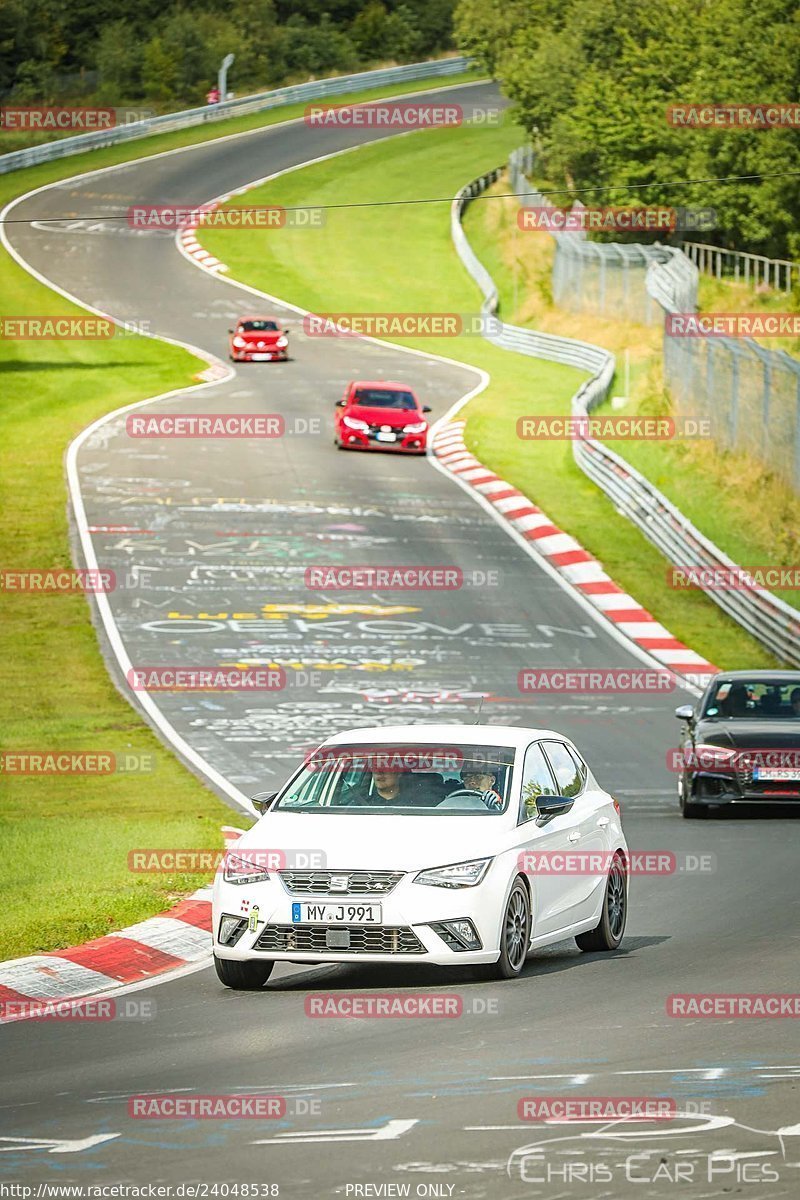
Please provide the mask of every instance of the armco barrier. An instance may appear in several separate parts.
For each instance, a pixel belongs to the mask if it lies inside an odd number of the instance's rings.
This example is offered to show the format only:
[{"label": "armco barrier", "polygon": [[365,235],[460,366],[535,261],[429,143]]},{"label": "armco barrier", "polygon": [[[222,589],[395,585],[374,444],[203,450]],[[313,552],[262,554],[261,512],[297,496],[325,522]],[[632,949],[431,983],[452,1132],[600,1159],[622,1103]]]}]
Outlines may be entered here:
[{"label": "armco barrier", "polygon": [[233,116],[242,115],[301,102],[332,98],[365,87],[378,88],[388,84],[419,81],[458,74],[470,68],[471,60],[463,56],[388,68],[303,83],[220,103],[162,115],[104,130],[69,137],[0,155],[0,174],[158,133],[214,122]]},{"label": "armco barrier", "polygon": [[[572,443],[575,460],[584,473],[600,487],[623,515],[633,522],[674,565],[737,571],[737,565],[705,536],[656,488],[620,456],[594,439],[577,437]],[[600,346],[504,324],[499,332],[487,334],[488,340],[501,348],[589,370],[593,375],[574,394],[570,407],[574,416],[585,415],[606,398],[615,369],[614,357]],[[705,593],[741,626],[783,662],[800,668],[800,612],[763,588],[742,589],[710,590]],[[471,249],[462,226],[462,216],[470,201],[498,179],[503,168],[497,168],[461,188],[451,206],[451,233],[458,256],[484,295],[482,313],[492,316],[498,309],[498,293],[492,277]],[[649,283],[654,293],[662,291],[666,298],[672,288],[685,286],[680,268],[669,262],[652,264]]]}]

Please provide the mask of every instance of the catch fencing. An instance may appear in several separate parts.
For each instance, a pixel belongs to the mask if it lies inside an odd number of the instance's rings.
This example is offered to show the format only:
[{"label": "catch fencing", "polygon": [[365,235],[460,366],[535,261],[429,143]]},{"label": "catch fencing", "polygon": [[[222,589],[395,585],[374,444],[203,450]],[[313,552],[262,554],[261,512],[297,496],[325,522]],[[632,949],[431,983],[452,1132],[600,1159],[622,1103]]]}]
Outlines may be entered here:
[{"label": "catch fencing", "polygon": [[[569,310],[621,317],[647,324],[663,323],[664,380],[679,416],[707,421],[715,444],[726,451],[741,452],[759,459],[776,475],[800,491],[800,362],[784,351],[768,349],[750,337],[690,335],[671,332],[663,314],[696,314],[699,272],[694,259],[678,248],[627,243],[590,243],[584,232],[554,233],[556,249],[553,271],[553,299]],[[521,150],[511,154],[509,170],[512,189],[527,204],[547,203],[528,181],[534,165],[530,150]],[[773,264],[773,280],[781,260],[763,260]],[[745,260],[761,257],[742,255]]]},{"label": "catch fencing", "polygon": [[[739,572],[738,566],[690,522],[658,489],[615,452],[594,439],[585,437],[572,440],[574,458],[581,470],[601,488],[614,504],[675,566],[704,568],[716,571]],[[503,348],[589,370],[592,375],[571,398],[572,415],[585,416],[607,397],[615,369],[614,356],[600,346],[503,324],[501,328],[486,335],[492,343]],[[800,668],[800,612],[767,590],[756,586],[739,589],[710,589],[705,593],[783,663]],[[451,233],[459,258],[484,295],[482,311],[488,317],[498,310],[498,292],[492,277],[470,247],[461,219],[471,200],[484,191],[502,175],[501,167],[470,182],[455,197],[451,211]],[[686,282],[682,269],[671,255],[669,262],[653,264],[657,296],[674,301]],[[528,189],[518,175],[519,159],[508,164],[512,187],[517,195]]]}]

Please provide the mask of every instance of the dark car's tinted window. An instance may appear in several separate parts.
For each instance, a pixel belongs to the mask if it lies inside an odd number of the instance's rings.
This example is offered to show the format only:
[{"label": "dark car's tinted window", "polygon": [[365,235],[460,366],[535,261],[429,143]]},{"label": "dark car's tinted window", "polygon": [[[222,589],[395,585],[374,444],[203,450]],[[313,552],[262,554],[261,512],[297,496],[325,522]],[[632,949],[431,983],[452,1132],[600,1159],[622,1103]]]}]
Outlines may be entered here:
[{"label": "dark car's tinted window", "polygon": [[415,410],[417,406],[413,394],[407,391],[370,389],[359,388],[355,391],[354,402],[364,406],[380,408],[406,410]]},{"label": "dark car's tinted window", "polygon": [[800,720],[800,684],[778,680],[765,680],[749,681],[745,679],[722,679],[715,682],[703,709],[702,717],[712,719],[774,719]]}]

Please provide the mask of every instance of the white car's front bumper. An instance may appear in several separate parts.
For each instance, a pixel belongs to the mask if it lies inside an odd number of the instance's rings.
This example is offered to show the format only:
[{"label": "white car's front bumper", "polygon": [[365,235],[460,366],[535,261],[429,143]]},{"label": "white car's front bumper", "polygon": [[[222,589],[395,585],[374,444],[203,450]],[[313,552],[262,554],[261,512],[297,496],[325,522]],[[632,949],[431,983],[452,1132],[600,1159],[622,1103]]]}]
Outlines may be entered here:
[{"label": "white car's front bumper", "polygon": [[[235,885],[218,878],[214,888],[213,917],[214,952],[218,957],[238,961],[262,958],[279,961],[304,962],[420,962],[441,965],[495,962],[500,954],[500,927],[506,901],[507,881],[494,863],[481,883],[473,887],[446,888],[415,884],[412,875],[405,875],[389,894],[359,895],[291,895],[277,875],[262,883]],[[292,908],[296,903],[324,903],[381,904],[381,919],[379,925],[313,925],[293,921]],[[465,918],[471,921],[481,941],[481,949],[454,949],[432,925]],[[239,917],[250,922],[232,946],[219,942],[220,922],[223,915]],[[350,929],[350,949],[330,948],[327,944],[326,929]],[[249,919],[256,906],[258,911],[254,930]]]}]

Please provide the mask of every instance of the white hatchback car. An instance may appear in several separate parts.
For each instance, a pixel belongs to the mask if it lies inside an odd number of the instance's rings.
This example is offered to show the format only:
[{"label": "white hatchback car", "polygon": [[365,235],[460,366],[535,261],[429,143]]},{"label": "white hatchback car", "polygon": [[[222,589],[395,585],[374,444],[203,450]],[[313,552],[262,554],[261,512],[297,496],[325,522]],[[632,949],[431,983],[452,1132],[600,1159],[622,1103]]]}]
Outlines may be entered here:
[{"label": "white hatchback car", "polygon": [[487,964],[490,973],[508,979],[520,974],[529,951],[572,936],[585,951],[615,950],[622,940],[627,914],[629,858],[617,801],[599,787],[579,752],[565,736],[552,731],[498,726],[408,725],[360,729],[334,736],[310,755],[281,791],[253,798],[263,816],[226,854],[213,889],[214,962],[221,982],[234,989],[261,988],[277,962]]}]

